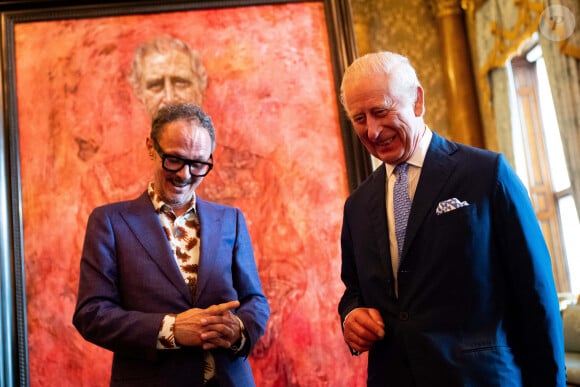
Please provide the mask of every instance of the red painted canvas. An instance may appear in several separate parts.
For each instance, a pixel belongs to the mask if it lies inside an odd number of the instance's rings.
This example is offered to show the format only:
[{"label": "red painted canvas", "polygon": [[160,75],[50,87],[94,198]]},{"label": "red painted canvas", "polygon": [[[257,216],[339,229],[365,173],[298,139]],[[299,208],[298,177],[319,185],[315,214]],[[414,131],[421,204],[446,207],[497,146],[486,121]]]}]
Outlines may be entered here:
[{"label": "red painted canvas", "polygon": [[136,197],[146,188],[151,168],[145,146],[150,120],[128,82],[133,52],[139,43],[165,33],[177,37],[198,51],[209,78],[202,105],[215,121],[218,146],[214,154],[215,167],[197,192],[202,198],[240,207],[247,218],[264,289],[273,310],[266,333],[249,358],[258,386],[363,386],[366,375],[366,357],[351,358],[342,338],[336,304],[343,290],[340,280],[340,250],[339,239],[343,203],[349,192],[325,13],[322,2],[272,5],[21,23],[14,29],[22,196],[30,375],[30,386],[107,386],[109,381],[111,353],[84,341],[71,324],[78,283],[79,261],[87,215],[97,205]]}]

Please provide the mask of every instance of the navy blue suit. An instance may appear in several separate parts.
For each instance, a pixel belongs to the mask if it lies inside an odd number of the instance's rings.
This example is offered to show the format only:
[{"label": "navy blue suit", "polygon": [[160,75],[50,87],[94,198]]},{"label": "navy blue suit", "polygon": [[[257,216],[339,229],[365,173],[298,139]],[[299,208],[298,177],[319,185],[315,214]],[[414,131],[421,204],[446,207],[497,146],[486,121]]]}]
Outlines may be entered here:
[{"label": "navy blue suit", "polygon": [[[197,199],[197,208],[201,226],[201,248],[196,299],[192,300],[190,292],[177,266],[153,205],[145,191],[138,199],[111,204],[95,209],[89,218],[82,256],[78,300],[72,322],[85,339],[114,352],[111,386],[198,386],[202,384],[203,353],[200,347],[174,350],[156,350],[156,342],[163,317],[170,313],[176,314],[191,308],[203,308],[233,300],[239,300],[241,305],[235,313],[244,323],[252,347],[264,332],[270,310],[260,284],[248,231],[242,213],[237,209]],[[245,357],[234,356],[228,349],[212,349],[221,386],[250,386],[254,384],[249,363]]]},{"label": "navy blue suit", "polygon": [[[347,288],[338,305],[342,321],[354,307],[378,308],[385,323],[385,338],[374,343],[369,352],[368,386],[565,386],[562,325],[553,278],[550,257],[526,190],[502,155],[447,141],[434,133],[425,159],[412,205],[398,275],[398,299],[395,293],[390,253],[385,204],[386,167],[382,164],[345,202],[342,235],[342,279]],[[437,203],[451,198],[467,201],[469,205],[440,215],[436,214]]]}]

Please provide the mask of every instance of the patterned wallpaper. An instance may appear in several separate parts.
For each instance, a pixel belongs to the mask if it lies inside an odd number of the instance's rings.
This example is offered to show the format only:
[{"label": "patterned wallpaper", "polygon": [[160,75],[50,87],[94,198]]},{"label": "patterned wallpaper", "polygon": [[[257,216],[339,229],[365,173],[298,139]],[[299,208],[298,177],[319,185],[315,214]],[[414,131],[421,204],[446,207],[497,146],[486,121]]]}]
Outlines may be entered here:
[{"label": "patterned wallpaper", "polygon": [[448,127],[443,62],[436,18],[425,0],[377,0],[373,1],[363,0],[351,0],[355,36],[360,56],[369,52],[385,50],[396,52],[407,56],[416,69],[419,78],[425,90],[425,97],[426,109],[425,120],[431,129],[448,138]]}]

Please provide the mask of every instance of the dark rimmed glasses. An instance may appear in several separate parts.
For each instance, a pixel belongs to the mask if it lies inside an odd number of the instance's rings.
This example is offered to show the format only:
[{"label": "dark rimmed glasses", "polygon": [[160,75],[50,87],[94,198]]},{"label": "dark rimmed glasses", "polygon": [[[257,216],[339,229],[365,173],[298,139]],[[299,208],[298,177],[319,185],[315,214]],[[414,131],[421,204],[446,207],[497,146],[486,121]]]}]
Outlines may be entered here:
[{"label": "dark rimmed glasses", "polygon": [[162,160],[162,166],[164,170],[171,172],[179,172],[185,165],[189,165],[189,171],[192,176],[201,177],[206,176],[210,172],[213,167],[213,156],[211,153],[208,161],[193,160],[182,158],[178,156],[166,154],[160,147],[156,140],[153,141],[154,148],[161,158]]}]

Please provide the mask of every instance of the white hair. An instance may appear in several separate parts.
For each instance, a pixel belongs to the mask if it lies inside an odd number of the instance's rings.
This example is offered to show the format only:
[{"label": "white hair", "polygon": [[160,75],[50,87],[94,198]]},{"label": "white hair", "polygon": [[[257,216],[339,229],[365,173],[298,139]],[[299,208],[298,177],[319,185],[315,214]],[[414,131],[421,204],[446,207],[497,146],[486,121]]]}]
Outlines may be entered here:
[{"label": "white hair", "polygon": [[356,78],[375,75],[387,75],[394,83],[395,87],[391,86],[394,90],[400,91],[402,96],[407,96],[414,101],[417,99],[417,88],[421,85],[415,71],[408,58],[402,55],[396,53],[385,51],[370,53],[356,59],[346,70],[343,76],[340,91],[340,98],[341,102],[345,107],[345,97],[344,92],[346,84]]}]

